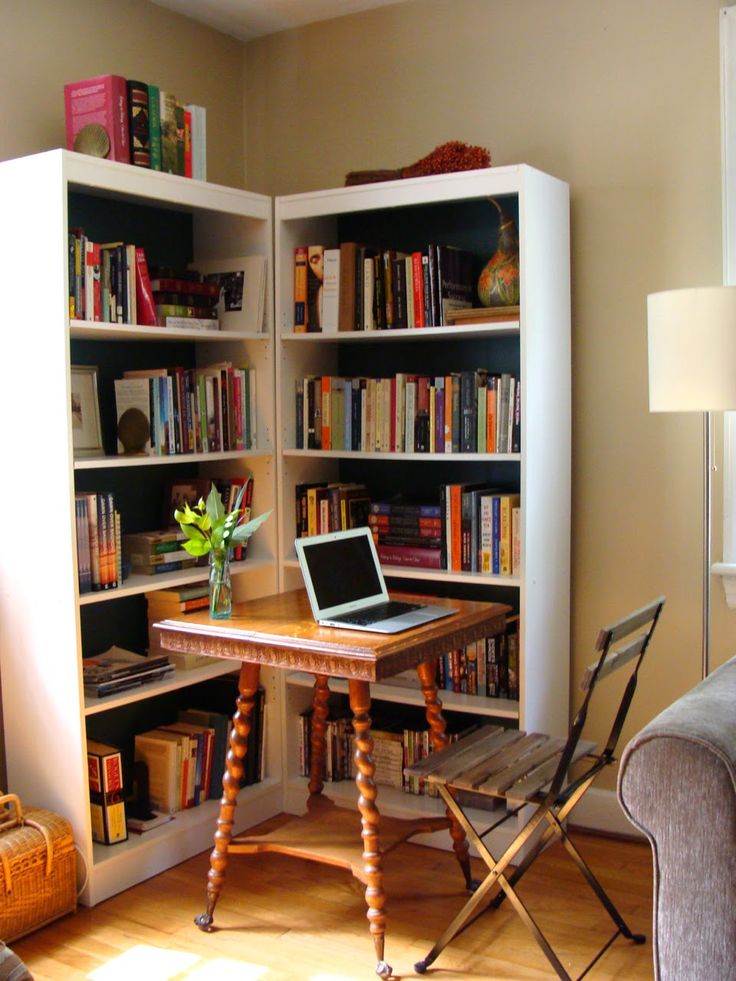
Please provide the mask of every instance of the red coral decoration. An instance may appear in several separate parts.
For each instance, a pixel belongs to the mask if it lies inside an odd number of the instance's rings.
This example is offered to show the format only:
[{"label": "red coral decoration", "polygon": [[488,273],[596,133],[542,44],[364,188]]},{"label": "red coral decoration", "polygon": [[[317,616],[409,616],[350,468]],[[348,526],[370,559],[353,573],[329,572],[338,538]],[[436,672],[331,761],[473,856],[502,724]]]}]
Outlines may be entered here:
[{"label": "red coral decoration", "polygon": [[491,166],[491,159],[489,151],[479,146],[470,146],[459,141],[451,141],[440,145],[423,158],[411,165],[402,169],[402,177],[414,177],[484,168]]},{"label": "red coral decoration", "polygon": [[347,174],[345,182],[346,186],[390,180],[484,168],[491,166],[491,157],[489,151],[479,146],[471,146],[459,141],[450,141],[438,146],[427,155],[411,165],[395,170],[379,170],[353,171]]}]

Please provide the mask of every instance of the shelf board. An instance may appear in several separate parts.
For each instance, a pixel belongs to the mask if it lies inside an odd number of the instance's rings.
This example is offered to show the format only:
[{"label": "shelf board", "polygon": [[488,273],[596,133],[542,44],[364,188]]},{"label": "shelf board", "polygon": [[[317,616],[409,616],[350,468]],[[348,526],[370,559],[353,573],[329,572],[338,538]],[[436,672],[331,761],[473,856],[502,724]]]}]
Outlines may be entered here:
[{"label": "shelf board", "polygon": [[120,693],[99,698],[85,696],[85,706],[84,713],[87,717],[129,704],[149,699],[154,696],[188,687],[201,681],[225,675],[238,669],[240,663],[229,659],[213,658],[212,663],[187,670],[175,669],[173,673],[158,681],[154,681]]},{"label": "shelf board", "polygon": [[[521,579],[517,576],[504,576],[465,572],[460,572],[416,566],[408,567],[382,564],[381,567],[385,578],[396,578],[417,579],[488,586],[503,586],[513,588],[521,588]],[[297,558],[293,557],[284,560],[283,567],[300,569]]]},{"label": "shelf board", "polygon": [[92,322],[72,320],[69,327],[70,338],[76,339],[114,341],[172,341],[191,340],[216,342],[252,340],[264,342],[270,342],[270,335],[264,332],[246,331],[241,332],[227,331],[210,331],[191,329],[180,329],[123,324],[107,322]]},{"label": "shelf board", "polygon": [[[186,569],[179,572],[166,573],[158,576],[132,575],[119,587],[115,589],[83,594],[78,597],[80,606],[120,599],[124,597],[187,584],[208,579],[208,567],[204,565]],[[230,566],[232,575],[250,574],[273,566],[275,560],[270,558],[256,558],[250,557],[243,561],[233,561]]]},{"label": "shelf board", "polygon": [[[483,697],[452,692],[441,688],[437,693],[445,711],[458,711],[497,718],[519,719],[519,703],[515,700]],[[423,694],[417,683],[416,687],[408,687],[404,678],[393,683],[393,679],[386,679],[379,683],[375,682],[371,684],[371,696],[373,701],[379,700],[423,707],[425,704]],[[295,686],[313,688],[314,676],[305,672],[294,672],[287,675],[287,683]],[[329,682],[330,691],[344,693],[348,693],[348,682],[342,679],[331,678]]]},{"label": "shelf board", "polygon": [[169,465],[174,465],[182,463],[199,462],[208,463],[223,460],[241,460],[251,458],[269,457],[274,452],[269,448],[254,450],[236,450],[205,453],[171,454],[150,456],[146,455],[112,455],[74,459],[74,471],[100,469],[108,469]]},{"label": "shelf board", "polygon": [[395,461],[400,460],[416,462],[472,462],[476,461],[489,462],[521,462],[521,453],[418,453],[373,451],[371,452],[361,451],[306,449],[285,448],[281,454],[286,457],[323,458],[334,459],[387,460]]},{"label": "shelf board", "polygon": [[464,337],[478,338],[483,337],[519,335],[520,323],[518,319],[511,319],[478,324],[438,327],[414,328],[368,331],[341,331],[334,333],[307,332],[303,333],[283,332],[280,339],[284,342],[307,343],[350,343],[411,341],[421,342],[445,340],[449,337],[456,339]]},{"label": "shelf board", "polygon": [[[150,847],[160,848],[163,842],[179,835],[189,835],[203,826],[214,836],[220,803],[219,798],[208,800],[197,806],[176,813],[172,821],[141,834],[130,833],[127,841],[117,843],[111,846],[93,843],[93,861],[96,868],[111,863],[137,861],[140,852]],[[271,777],[240,790],[238,797],[241,815],[246,811],[241,805],[251,804],[280,786],[280,780]],[[243,826],[246,818],[240,815],[239,825]]]}]

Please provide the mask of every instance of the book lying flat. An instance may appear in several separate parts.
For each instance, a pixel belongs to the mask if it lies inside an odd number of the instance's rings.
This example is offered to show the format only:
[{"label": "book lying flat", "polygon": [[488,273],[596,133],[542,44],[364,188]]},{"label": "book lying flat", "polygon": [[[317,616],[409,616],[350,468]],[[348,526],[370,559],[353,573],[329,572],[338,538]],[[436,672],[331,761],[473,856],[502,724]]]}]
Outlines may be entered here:
[{"label": "book lying flat", "polygon": [[174,816],[151,809],[151,810],[126,815],[126,822],[128,830],[137,834],[141,834],[174,820]]},{"label": "book lying flat", "polygon": [[147,673],[154,669],[165,667],[169,664],[168,655],[163,654],[152,657],[147,657],[119,647],[113,646],[103,653],[93,657],[83,659],[83,680],[85,685],[102,683],[143,673]]},{"label": "book lying flat", "polygon": [[128,690],[147,683],[160,680],[169,675],[174,673],[175,668],[173,664],[167,664],[150,670],[119,678],[94,684],[84,683],[84,691],[87,696],[100,697]]}]

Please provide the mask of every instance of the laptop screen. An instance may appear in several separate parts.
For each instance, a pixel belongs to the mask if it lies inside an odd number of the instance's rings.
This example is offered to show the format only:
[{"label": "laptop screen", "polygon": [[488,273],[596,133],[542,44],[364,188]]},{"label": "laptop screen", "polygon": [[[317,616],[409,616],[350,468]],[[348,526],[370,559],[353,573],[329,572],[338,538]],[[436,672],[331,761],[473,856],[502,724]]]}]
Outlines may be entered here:
[{"label": "laptop screen", "polygon": [[347,537],[336,537],[312,543],[305,541],[303,545],[303,554],[308,570],[317,605],[320,610],[330,609],[374,597],[378,600],[384,594],[384,588],[376,567],[368,535],[360,534]]}]

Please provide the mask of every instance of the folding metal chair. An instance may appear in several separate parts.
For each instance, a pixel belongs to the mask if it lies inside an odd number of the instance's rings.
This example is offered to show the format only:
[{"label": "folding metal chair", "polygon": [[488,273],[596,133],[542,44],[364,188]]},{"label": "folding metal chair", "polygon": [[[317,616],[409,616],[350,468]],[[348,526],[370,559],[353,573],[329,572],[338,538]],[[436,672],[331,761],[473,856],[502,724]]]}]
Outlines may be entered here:
[{"label": "folding metal chair", "polygon": [[[453,745],[404,770],[435,785],[450,811],[454,814],[490,871],[468,900],[415,970],[422,975],[454,938],[489,907],[498,907],[507,896],[561,979],[571,979],[515,889],[518,882],[554,836],[561,841],[613,921],[617,929],[579,976],[583,978],[620,934],[636,943],[644,943],[644,935],[634,935],[568,836],[563,823],[602,770],[615,762],[615,748],[636,688],[639,668],[664,604],[662,597],[601,630],[595,648],[597,657],[584,674],[581,684],[585,696],[565,739],[507,729],[494,725],[481,727]],[[597,752],[595,744],[580,740],[596,682],[628,663],[631,671],[604,750]],[[468,791],[505,801],[505,815],[479,834],[467,814],[468,805],[458,802]],[[530,805],[535,806],[527,822],[499,858],[494,858],[482,838]],[[577,762],[583,773],[569,774],[571,765]],[[500,888],[489,900],[493,886]]]}]

